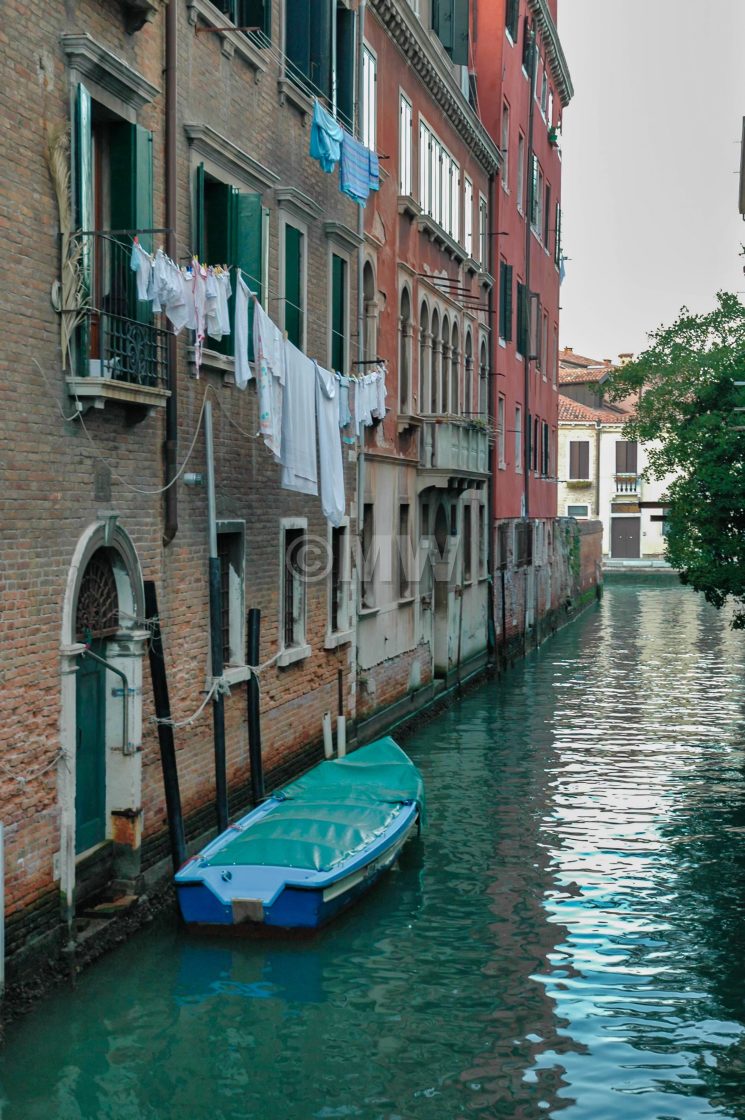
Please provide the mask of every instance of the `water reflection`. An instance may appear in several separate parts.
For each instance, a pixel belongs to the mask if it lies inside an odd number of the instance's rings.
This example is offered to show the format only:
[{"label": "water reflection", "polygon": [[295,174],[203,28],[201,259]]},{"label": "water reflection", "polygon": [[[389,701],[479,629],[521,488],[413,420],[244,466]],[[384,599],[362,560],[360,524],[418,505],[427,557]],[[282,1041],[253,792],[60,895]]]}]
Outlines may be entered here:
[{"label": "water reflection", "polygon": [[408,846],[400,869],[336,925],[310,940],[248,941],[187,936],[167,920],[85,974],[73,995],[61,994],[14,1028],[0,1060],[3,1120],[166,1120],[170,1117],[403,1120],[560,1116],[565,1120],[745,1117],[745,970],[742,965],[745,697],[741,638],[729,632],[723,619],[684,589],[610,588],[605,603],[497,684],[486,686],[413,735],[406,745],[426,775],[430,824],[422,842]]}]

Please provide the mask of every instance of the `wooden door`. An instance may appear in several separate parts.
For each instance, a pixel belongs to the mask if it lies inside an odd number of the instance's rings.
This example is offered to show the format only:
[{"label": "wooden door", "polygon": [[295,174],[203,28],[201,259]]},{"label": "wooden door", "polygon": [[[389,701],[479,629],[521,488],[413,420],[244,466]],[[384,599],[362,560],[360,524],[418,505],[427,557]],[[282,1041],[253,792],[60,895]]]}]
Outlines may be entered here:
[{"label": "wooden door", "polygon": [[105,690],[106,668],[90,657],[83,655],[80,659],[76,682],[76,722],[77,738],[76,761],[76,851],[80,853],[105,840],[106,784],[105,747],[105,721],[106,713]]},{"label": "wooden door", "polygon": [[611,522],[611,557],[616,558],[640,558],[640,517],[612,517]]}]

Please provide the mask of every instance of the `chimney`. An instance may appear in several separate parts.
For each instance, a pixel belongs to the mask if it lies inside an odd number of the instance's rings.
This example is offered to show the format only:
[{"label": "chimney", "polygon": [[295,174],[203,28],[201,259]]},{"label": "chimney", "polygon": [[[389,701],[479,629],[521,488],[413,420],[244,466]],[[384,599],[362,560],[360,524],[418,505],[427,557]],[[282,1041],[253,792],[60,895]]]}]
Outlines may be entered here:
[{"label": "chimney", "polygon": [[612,360],[610,358],[606,357],[607,358],[603,358],[603,362],[607,365],[611,365],[612,364]]},{"label": "chimney", "polygon": [[624,366],[633,360],[634,356],[633,352],[624,352],[619,354],[619,362],[621,366]]},{"label": "chimney", "polygon": [[569,346],[565,346],[563,350],[567,353],[572,353],[573,351],[573,347]]}]

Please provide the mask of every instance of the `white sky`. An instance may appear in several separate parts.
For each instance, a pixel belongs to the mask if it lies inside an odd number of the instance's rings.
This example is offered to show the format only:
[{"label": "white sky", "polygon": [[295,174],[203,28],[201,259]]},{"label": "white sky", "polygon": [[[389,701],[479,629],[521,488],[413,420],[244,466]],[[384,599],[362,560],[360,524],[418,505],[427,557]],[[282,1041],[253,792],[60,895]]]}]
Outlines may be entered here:
[{"label": "white sky", "polygon": [[561,345],[590,356],[616,358],[620,350],[638,352],[645,347],[649,330],[671,322],[683,304],[696,312],[710,309],[717,289],[745,290],[744,259],[737,257],[745,228],[738,212],[738,177],[742,120],[745,110],[745,0],[559,0],[558,26],[576,94],[564,114],[562,193],[564,251],[569,258],[561,291]]}]

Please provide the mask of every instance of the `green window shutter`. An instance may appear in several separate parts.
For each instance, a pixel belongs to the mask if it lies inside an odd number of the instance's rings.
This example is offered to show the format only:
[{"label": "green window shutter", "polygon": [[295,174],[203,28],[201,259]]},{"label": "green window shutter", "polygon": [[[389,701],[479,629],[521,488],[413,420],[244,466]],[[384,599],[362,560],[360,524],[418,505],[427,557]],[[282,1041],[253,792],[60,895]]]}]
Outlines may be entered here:
[{"label": "green window shutter", "polygon": [[505,297],[505,332],[504,336],[505,341],[511,341],[513,336],[512,326],[513,318],[513,266],[506,266],[505,271],[505,283],[504,287]]},{"label": "green window shutter", "polygon": [[[133,227],[139,230],[152,229],[154,224],[153,211],[153,140],[152,133],[138,125],[134,125],[134,171],[135,175],[134,220]],[[144,246],[149,252],[153,252],[152,235],[141,238]]]},{"label": "green window shutter", "polygon": [[311,0],[286,0],[286,18],[285,22],[286,34],[286,42],[285,49],[287,58],[290,64],[290,76],[310,77],[310,38]]},{"label": "green window shutter", "polygon": [[446,51],[450,52],[453,48],[454,0],[433,0],[432,7],[432,27]]},{"label": "green window shutter", "polygon": [[518,352],[527,358],[528,352],[528,332],[527,299],[527,290],[525,285],[518,281],[517,290],[517,337],[516,342]]},{"label": "green window shutter", "polygon": [[271,0],[237,0],[237,22],[239,26],[257,28],[269,38],[271,37]]},{"label": "green window shutter", "polygon": [[200,163],[196,168],[194,198],[194,251],[200,261],[204,259],[206,238],[205,233],[205,177],[204,164]]},{"label": "green window shutter", "polygon": [[[262,278],[264,254],[263,238],[264,216],[260,195],[251,193],[239,193],[237,201],[236,257],[233,263],[242,271],[245,282],[261,301],[264,297]],[[254,303],[250,300],[249,307],[248,352],[250,361],[254,359],[253,346],[253,325]],[[237,275],[231,283],[235,291],[237,287]]]},{"label": "green window shutter", "polygon": [[332,300],[331,339],[331,364],[332,370],[345,373],[345,347],[346,289],[346,261],[335,254],[332,257]]},{"label": "green window shutter", "polygon": [[454,0],[453,7],[453,37],[452,48],[450,52],[452,62],[457,65],[468,66],[469,42],[470,0]]},{"label": "green window shutter", "polygon": [[302,232],[287,223],[285,227],[285,254],[284,297],[285,328],[289,340],[302,350],[303,322],[302,291]]},{"label": "green window shutter", "polygon": [[340,6],[336,12],[336,96],[337,110],[347,128],[353,131],[354,115],[354,99],[355,39],[356,13]]},{"label": "green window shutter", "polygon": [[332,11],[331,0],[312,0],[309,34],[309,77],[314,86],[324,94],[329,101],[331,100],[331,78],[332,62],[331,55],[332,27],[331,23]]},{"label": "green window shutter", "polygon": [[[77,88],[75,110],[74,140],[75,178],[74,183],[75,221],[79,230],[92,231],[94,226],[92,134],[91,94],[81,82]],[[89,339],[89,321],[85,315],[78,329],[75,359],[79,375],[88,373]],[[83,300],[87,301],[91,293],[91,270],[93,258],[91,237],[83,237],[81,241],[80,267],[83,279]]]}]

